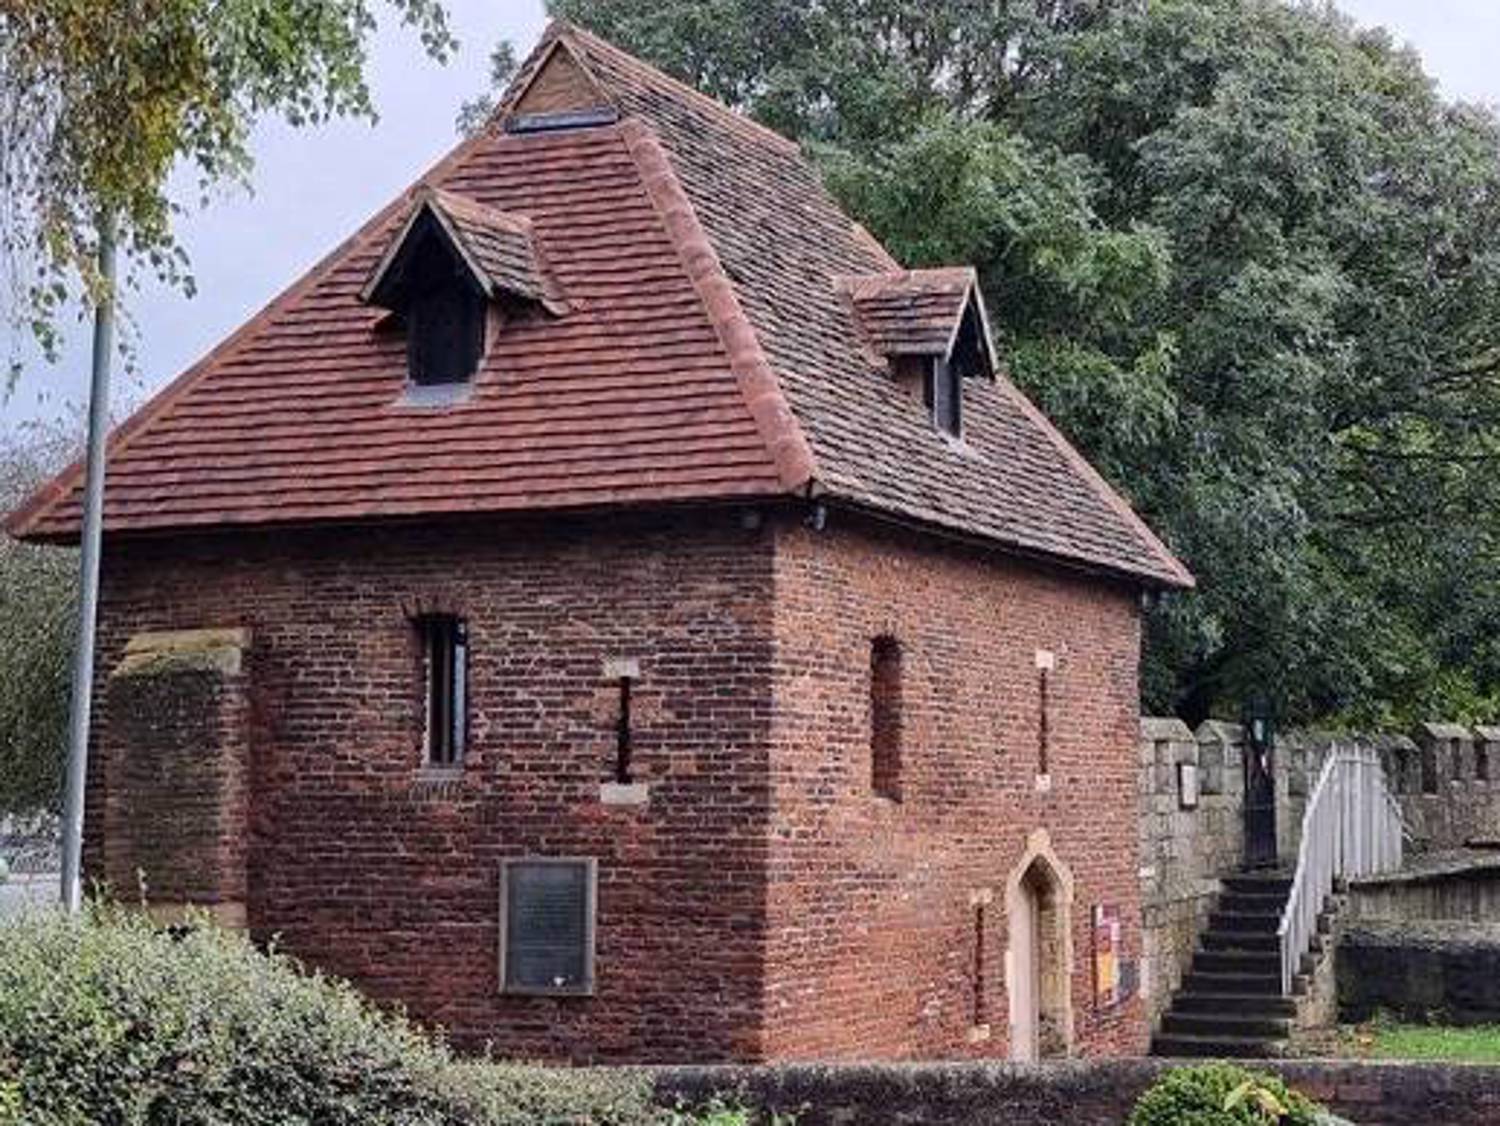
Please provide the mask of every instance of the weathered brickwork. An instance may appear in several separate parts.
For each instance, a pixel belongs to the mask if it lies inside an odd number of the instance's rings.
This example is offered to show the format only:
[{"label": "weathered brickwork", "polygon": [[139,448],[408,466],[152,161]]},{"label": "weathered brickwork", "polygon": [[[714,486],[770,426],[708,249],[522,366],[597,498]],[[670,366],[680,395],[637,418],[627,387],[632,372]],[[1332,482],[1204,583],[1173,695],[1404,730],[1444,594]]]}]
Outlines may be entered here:
[{"label": "weathered brickwork", "polygon": [[[101,670],[116,668],[126,641],[143,631],[230,627],[245,629],[250,797],[246,887],[250,930],[475,1044],[488,1041],[506,1055],[585,1062],[1001,1056],[1009,1054],[1008,917],[1032,858],[1051,883],[1036,942],[1061,993],[1044,1037],[1075,1054],[1128,1054],[1146,1046],[1141,999],[1096,1008],[1091,908],[1118,908],[1126,963],[1140,958],[1135,808],[1137,604],[1129,588],[833,518],[820,532],[790,514],[705,510],[689,518],[500,523],[130,541],[106,551]],[[598,858],[597,993],[588,999],[502,996],[497,979],[499,862],[524,855]],[[470,729],[463,768],[447,772],[423,766],[422,656],[413,618],[440,612],[468,620]],[[101,719],[90,806],[124,813],[89,823],[88,871],[116,878],[155,819],[122,808],[132,723],[113,707]],[[900,801],[871,789],[871,644],[883,635],[900,643]],[[617,664],[639,665],[631,699],[633,778],[649,787],[644,805],[601,802],[616,763]],[[1038,781],[1044,728],[1048,777]]]},{"label": "weathered brickwork", "polygon": [[[683,527],[490,525],[463,530],[330,532],[237,538],[135,542],[106,552],[101,669],[114,667],[125,640],[139,631],[229,624],[250,629],[255,725],[248,920],[256,936],[280,935],[283,946],[475,1044],[487,1040],[516,1056],[583,1061],[759,1058],[770,648],[771,542],[767,531],[743,531],[731,514],[716,514]],[[598,986],[594,998],[517,998],[498,995],[498,874],[500,858],[528,854],[599,857]],[[466,763],[455,775],[423,769],[421,657],[411,617],[435,610],[465,615],[470,626],[472,722]],[[598,794],[614,763],[615,686],[603,676],[606,659],[638,658],[641,676],[633,707],[636,776],[651,786],[646,806],[604,806]],[[152,833],[151,817],[111,822],[107,840],[91,822],[91,872],[110,871],[129,831]],[[96,754],[95,789],[119,784]],[[120,735],[111,714],[99,734],[106,746]]]},{"label": "weathered brickwork", "polygon": [[[247,888],[250,794],[248,773],[249,717],[246,676],[238,664],[239,650],[225,647],[236,663],[231,668],[213,659],[213,652],[159,652],[140,662],[128,655],[110,677],[105,701],[107,737],[101,741],[101,754],[111,783],[103,807],[107,835],[116,845],[106,852],[103,875],[109,885],[163,907],[193,903],[216,911],[228,924],[244,924]],[[150,830],[132,831],[133,824]]]},{"label": "weathered brickwork", "polygon": [[[778,537],[776,560],[776,650],[766,1049],[777,1058],[925,1058],[1009,1055],[1007,896],[1032,836],[1042,829],[1073,884],[1068,926],[1072,1053],[1131,1053],[1145,1049],[1145,1025],[1139,997],[1104,1012],[1095,1009],[1090,912],[1097,903],[1117,906],[1125,923],[1125,957],[1139,958],[1136,806],[1138,613],[1133,593],[1097,580],[1080,579],[906,536],[853,527],[836,516],[822,533],[792,524]],[[891,636],[902,646],[900,802],[872,791],[869,686],[872,641]],[[1048,782],[1038,784],[1042,722],[1038,652],[1054,656],[1047,691]]]}]

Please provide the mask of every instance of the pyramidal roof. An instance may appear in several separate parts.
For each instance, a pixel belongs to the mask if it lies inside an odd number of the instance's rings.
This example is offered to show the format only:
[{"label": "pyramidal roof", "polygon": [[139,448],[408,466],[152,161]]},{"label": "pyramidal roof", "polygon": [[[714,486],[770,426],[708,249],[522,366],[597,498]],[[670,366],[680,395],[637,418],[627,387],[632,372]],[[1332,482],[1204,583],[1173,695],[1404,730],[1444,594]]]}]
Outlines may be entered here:
[{"label": "pyramidal roof", "polygon": [[[112,434],[105,518],[108,534],[811,495],[1033,555],[1162,586],[1191,586],[1191,576],[1102,478],[1004,377],[964,380],[964,440],[944,436],[886,368],[886,353],[942,352],[969,302],[975,302],[988,344],[988,323],[971,270],[907,271],[835,204],[796,145],[584,31],[558,21],[549,27],[484,132],[461,143],[420,180]],[[387,311],[367,301],[417,212],[425,206],[456,240],[481,285],[537,301],[547,315],[507,317],[491,336],[469,394],[434,409],[405,397],[406,348]],[[11,534],[43,540],[77,537],[82,473],[72,466],[7,520]]]}]

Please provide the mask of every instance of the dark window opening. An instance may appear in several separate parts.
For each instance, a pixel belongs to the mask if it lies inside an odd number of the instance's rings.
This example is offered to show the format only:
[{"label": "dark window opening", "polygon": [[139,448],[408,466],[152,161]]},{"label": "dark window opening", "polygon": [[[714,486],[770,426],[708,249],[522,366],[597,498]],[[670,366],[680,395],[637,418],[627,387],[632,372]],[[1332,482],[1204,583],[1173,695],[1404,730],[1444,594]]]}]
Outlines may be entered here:
[{"label": "dark window opening", "polygon": [[537,994],[587,994],[593,991],[597,872],[594,859],[530,859],[503,861],[501,872],[500,981],[505,992]]},{"label": "dark window opening", "polygon": [[1490,749],[1488,740],[1478,740],[1475,744],[1475,781],[1490,782]]},{"label": "dark window opening", "polygon": [[985,936],[986,928],[986,907],[983,898],[974,906],[974,940],[973,973],[972,1025],[981,1026],[987,1023],[986,990]]},{"label": "dark window opening", "polygon": [[398,313],[406,330],[408,377],[412,383],[423,386],[461,384],[471,379],[478,368],[484,350],[487,298],[456,244],[429,209],[419,215],[371,300]]},{"label": "dark window opening", "polygon": [[942,359],[934,359],[928,367],[924,380],[924,403],[930,412],[934,424],[940,431],[955,437],[960,435],[962,427],[962,382],[959,368]]},{"label": "dark window opening", "polygon": [[1042,668],[1039,672],[1039,717],[1037,774],[1044,777],[1050,773],[1049,753],[1050,749],[1050,678],[1048,669]]},{"label": "dark window opening", "polygon": [[871,747],[871,787],[876,794],[894,801],[901,801],[902,731],[902,657],[900,645],[892,636],[874,638],[871,649],[870,693]]},{"label": "dark window opening", "polygon": [[631,690],[632,682],[630,676],[620,676],[619,681],[619,701],[616,734],[616,755],[614,780],[622,785],[632,783],[632,771]]},{"label": "dark window opening", "polygon": [[1438,768],[1437,753],[1434,748],[1428,747],[1422,750],[1420,757],[1421,791],[1425,794],[1435,794],[1438,790]]},{"label": "dark window opening", "polygon": [[466,624],[459,618],[449,615],[430,615],[419,619],[418,624],[423,640],[427,688],[426,699],[426,744],[428,765],[453,766],[461,763],[465,748],[467,721],[467,685],[468,641]]},{"label": "dark window opening", "polygon": [[485,305],[482,299],[457,284],[429,290],[414,298],[406,313],[408,333],[407,342],[408,370],[411,382],[424,386],[463,383],[471,379],[477,369],[483,347]]},{"label": "dark window opening", "polygon": [[1451,774],[1451,781],[1461,784],[1465,776],[1461,741],[1456,738],[1450,740]]}]

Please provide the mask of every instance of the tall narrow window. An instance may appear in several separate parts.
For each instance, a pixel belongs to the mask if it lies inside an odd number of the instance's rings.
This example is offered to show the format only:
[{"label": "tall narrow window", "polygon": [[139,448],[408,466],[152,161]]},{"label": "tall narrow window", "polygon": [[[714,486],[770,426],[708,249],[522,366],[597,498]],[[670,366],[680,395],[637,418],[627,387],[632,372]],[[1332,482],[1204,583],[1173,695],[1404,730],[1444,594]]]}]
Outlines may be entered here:
[{"label": "tall narrow window", "polygon": [[1490,775],[1490,743],[1487,738],[1481,737],[1475,740],[1475,777],[1476,781],[1487,783],[1491,780]]},{"label": "tall narrow window", "polygon": [[467,684],[468,642],[466,623],[453,615],[428,615],[417,620],[423,641],[426,678],[426,759],[430,766],[455,766],[461,763],[465,747],[467,724]]},{"label": "tall narrow window", "polygon": [[1039,684],[1038,751],[1037,774],[1044,777],[1050,775],[1050,682],[1049,678],[1051,667],[1044,665],[1038,669]]},{"label": "tall narrow window", "polygon": [[955,437],[960,435],[962,427],[962,385],[960,372],[956,366],[945,360],[933,359],[927,371],[924,383],[924,402],[930,411],[934,424],[940,431]]},{"label": "tall narrow window", "polygon": [[616,731],[616,756],[614,781],[620,784],[628,784],[633,781],[632,774],[631,688],[632,680],[628,675],[621,675],[618,680],[619,698]]},{"label": "tall narrow window", "polygon": [[988,1017],[986,1001],[987,990],[985,950],[986,942],[986,908],[990,900],[989,895],[981,894],[975,897],[974,908],[974,932],[972,1024],[978,1026],[986,1025]]},{"label": "tall narrow window", "polygon": [[870,697],[871,743],[871,787],[876,794],[894,801],[901,801],[902,733],[902,656],[899,643],[892,636],[882,636],[874,639],[871,646]]},{"label": "tall narrow window", "polygon": [[594,973],[597,867],[595,859],[546,859],[504,860],[501,870],[500,980],[503,991],[530,994],[587,994],[593,991]]}]

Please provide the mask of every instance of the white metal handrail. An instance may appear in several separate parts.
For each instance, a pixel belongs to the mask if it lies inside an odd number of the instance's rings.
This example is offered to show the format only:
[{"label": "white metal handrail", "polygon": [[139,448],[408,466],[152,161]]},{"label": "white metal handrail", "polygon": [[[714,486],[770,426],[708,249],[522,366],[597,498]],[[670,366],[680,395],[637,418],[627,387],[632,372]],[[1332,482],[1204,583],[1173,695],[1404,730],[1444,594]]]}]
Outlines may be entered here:
[{"label": "white metal handrail", "polygon": [[1377,752],[1367,747],[1331,749],[1305,809],[1293,885],[1278,928],[1283,994],[1290,994],[1298,967],[1314,942],[1319,914],[1337,879],[1370,875],[1398,869],[1403,861],[1403,827],[1400,807],[1390,791]]}]

